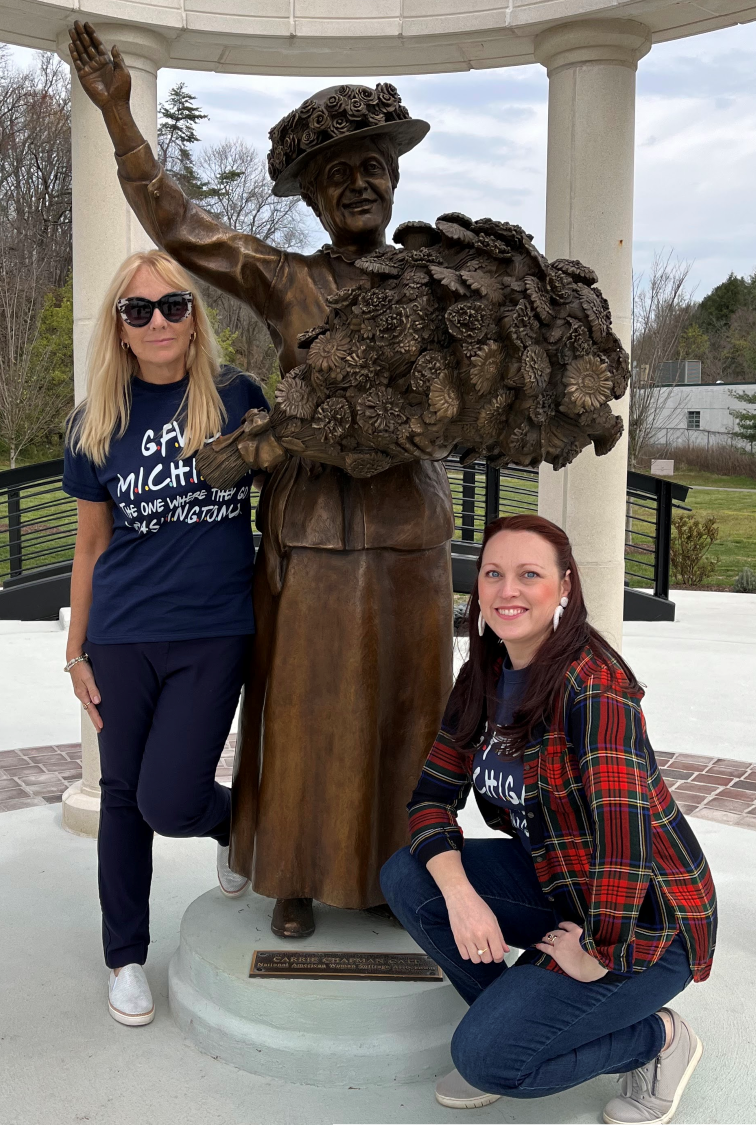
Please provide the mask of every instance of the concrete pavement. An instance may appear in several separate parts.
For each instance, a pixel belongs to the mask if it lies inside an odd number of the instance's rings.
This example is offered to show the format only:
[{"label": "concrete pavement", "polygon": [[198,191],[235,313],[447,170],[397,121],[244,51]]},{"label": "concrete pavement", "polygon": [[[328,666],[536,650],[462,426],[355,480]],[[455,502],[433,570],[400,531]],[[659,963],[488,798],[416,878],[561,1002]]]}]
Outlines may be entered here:
[{"label": "concrete pavement", "polygon": [[[184,1041],[168,1013],[167,964],[178,942],[180,918],[187,904],[214,884],[214,850],[209,841],[156,839],[152,913],[153,939],[147,969],[157,1004],[157,1020],[147,1028],[123,1028],[107,1016],[106,973],[101,960],[94,843],[61,832],[59,805],[10,812],[0,817],[0,872],[4,906],[0,916],[0,1107],[2,1125],[177,1125],[329,1125],[399,1123],[586,1123],[599,1121],[603,1104],[617,1090],[613,1077],[604,1076],[564,1095],[530,1102],[503,1099],[484,1110],[457,1112],[441,1109],[433,1099],[431,1083],[367,1089],[312,1087],[259,1078],[199,1053]],[[721,902],[721,937],[711,981],[688,988],[675,1005],[694,1025],[705,1042],[705,1054],[675,1119],[681,1125],[754,1122],[756,1042],[753,1032],[752,999],[756,989],[756,853],[751,832],[697,820],[694,826],[713,867]],[[474,821],[466,815],[468,835],[477,830]]]}]

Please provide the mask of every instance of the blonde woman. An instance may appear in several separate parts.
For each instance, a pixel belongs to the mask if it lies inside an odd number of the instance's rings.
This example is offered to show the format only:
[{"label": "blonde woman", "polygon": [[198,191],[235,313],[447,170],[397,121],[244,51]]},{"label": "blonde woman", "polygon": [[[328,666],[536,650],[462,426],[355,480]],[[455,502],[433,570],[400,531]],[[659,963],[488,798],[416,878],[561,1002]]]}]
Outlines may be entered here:
[{"label": "blonde woman", "polygon": [[105,960],[110,969],[109,1012],[120,1024],[145,1025],[154,1019],[154,1004],[143,968],[149,944],[149,903],[153,835],[213,837],[218,843],[218,877],[225,894],[241,894],[247,883],[227,867],[231,793],[213,779],[239,696],[249,638],[254,629],[251,589],[253,554],[248,477],[227,491],[210,489],[196,472],[195,455],[212,436],[235,429],[249,408],[267,408],[261,389],[247,374],[220,365],[218,348],[204,308],[188,274],[164,252],[135,253],[121,265],[104,300],[93,335],[87,398],[71,418],[65,455],[64,490],[78,500],[78,528],[71,586],[71,616],[66,665],[76,693],[98,732],[103,778],[98,854]]}]

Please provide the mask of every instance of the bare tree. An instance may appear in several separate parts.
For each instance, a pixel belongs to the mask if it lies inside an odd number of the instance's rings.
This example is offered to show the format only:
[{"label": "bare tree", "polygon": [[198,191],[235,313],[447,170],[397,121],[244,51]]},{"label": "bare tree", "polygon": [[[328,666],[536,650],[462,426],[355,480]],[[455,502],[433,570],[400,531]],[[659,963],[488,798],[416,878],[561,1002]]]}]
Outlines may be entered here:
[{"label": "bare tree", "polygon": [[36,66],[24,71],[11,67],[6,55],[0,55],[0,225],[5,246],[14,246],[21,258],[43,252],[45,262],[39,262],[52,287],[62,286],[71,268],[71,197],[70,96],[68,68],[52,56],[46,54],[41,56]]},{"label": "bare tree", "polygon": [[659,386],[658,375],[661,362],[678,358],[681,335],[689,324],[695,310],[692,294],[685,288],[692,264],[676,260],[672,250],[655,255],[647,281],[642,273],[633,279],[633,379],[631,383],[629,433],[629,457],[631,466],[635,465],[642,450],[653,442],[668,410],[670,392]]},{"label": "bare tree", "polygon": [[299,249],[307,240],[308,228],[304,209],[299,197],[279,197],[272,194],[272,186],[265,164],[255,149],[241,138],[223,140],[218,144],[204,147],[196,160],[196,168],[205,186],[205,206],[232,229],[250,232],[265,241],[287,249]]},{"label": "bare tree", "polygon": [[73,371],[62,383],[47,347],[39,336],[40,318],[47,294],[63,286],[71,268],[71,206],[70,95],[66,67],[49,55],[42,56],[35,67],[22,71],[10,65],[7,54],[0,53],[0,437],[7,445],[12,466],[24,448],[59,428],[72,394]]},{"label": "bare tree", "polygon": [[0,239],[0,439],[7,445],[11,468],[15,467],[18,457],[26,447],[43,438],[60,422],[72,401],[71,385],[52,379],[53,358],[49,348],[40,347],[39,323],[41,306],[47,289],[47,264],[42,253],[25,254],[22,269],[16,249]]},{"label": "bare tree", "polygon": [[[203,184],[203,205],[232,229],[251,233],[269,243],[285,249],[300,249],[306,245],[310,229],[305,209],[298,197],[280,198],[272,194],[272,187],[265,164],[255,149],[240,137],[202,148],[195,162],[197,174]],[[217,310],[220,325],[233,335],[239,362],[267,383],[277,370],[276,354],[266,328],[245,305],[209,286],[203,286],[203,292],[209,304]]]}]

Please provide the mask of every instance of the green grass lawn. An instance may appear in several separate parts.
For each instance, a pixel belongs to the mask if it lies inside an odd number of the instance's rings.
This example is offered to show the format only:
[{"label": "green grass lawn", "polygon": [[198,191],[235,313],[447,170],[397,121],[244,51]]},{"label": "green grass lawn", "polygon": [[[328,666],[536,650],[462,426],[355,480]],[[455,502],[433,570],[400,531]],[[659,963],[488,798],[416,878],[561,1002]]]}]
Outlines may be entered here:
[{"label": "green grass lawn", "polygon": [[746,566],[756,569],[756,488],[745,493],[724,489],[720,491],[691,490],[688,495],[687,504],[698,517],[714,516],[719,526],[720,536],[709,552],[711,556],[719,559],[717,569],[708,584],[714,586],[730,586],[739,572]]},{"label": "green grass lawn", "polygon": [[[75,501],[65,495],[59,485],[52,483],[21,489],[21,522],[22,564],[24,570],[52,565],[72,558],[76,529]],[[0,491],[0,584],[10,575],[8,492]]]},{"label": "green grass lawn", "polygon": [[682,471],[671,477],[674,482],[694,487],[689,491],[686,503],[698,517],[715,516],[721,534],[709,552],[711,556],[719,559],[717,570],[707,584],[713,587],[731,587],[734,578],[746,565],[756,570],[756,479],[748,477],[724,477],[697,471]]},{"label": "green grass lawn", "polygon": [[711,488],[744,489],[756,490],[756,478],[744,476],[723,477],[710,473],[695,471],[682,471],[669,478],[676,483],[690,486],[695,486]]}]

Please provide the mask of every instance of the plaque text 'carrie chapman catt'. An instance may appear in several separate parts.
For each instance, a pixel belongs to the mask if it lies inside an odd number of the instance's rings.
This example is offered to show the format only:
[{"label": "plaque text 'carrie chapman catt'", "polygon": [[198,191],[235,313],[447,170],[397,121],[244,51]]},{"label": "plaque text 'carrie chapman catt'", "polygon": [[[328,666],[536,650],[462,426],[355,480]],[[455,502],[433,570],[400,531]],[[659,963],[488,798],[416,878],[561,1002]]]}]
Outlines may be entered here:
[{"label": "plaque text 'carrie chapman catt'", "polygon": [[313,951],[291,953],[278,950],[272,951],[261,950],[254,952],[249,977],[266,977],[312,979],[386,980],[401,981],[442,981],[443,975],[437,964],[428,956],[418,953],[329,952]]}]

